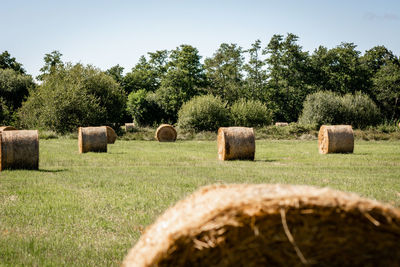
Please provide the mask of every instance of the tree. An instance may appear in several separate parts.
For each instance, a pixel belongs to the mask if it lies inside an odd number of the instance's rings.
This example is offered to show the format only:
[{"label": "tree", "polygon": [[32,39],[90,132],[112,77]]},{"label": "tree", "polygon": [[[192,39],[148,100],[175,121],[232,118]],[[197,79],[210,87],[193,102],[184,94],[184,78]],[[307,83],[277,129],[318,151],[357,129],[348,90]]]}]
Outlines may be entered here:
[{"label": "tree", "polygon": [[20,74],[25,74],[25,70],[23,69],[22,64],[17,62],[15,58],[10,55],[8,51],[4,51],[1,55],[0,53],[0,69],[11,69],[19,73]]},{"label": "tree", "polygon": [[189,100],[194,96],[203,94],[206,81],[203,65],[200,62],[201,57],[198,53],[198,50],[192,46],[188,45],[182,45],[171,52],[167,71],[161,81],[160,87],[156,92],[160,105],[167,114],[167,120],[174,123],[177,119],[177,114],[182,104]]},{"label": "tree", "polygon": [[112,77],[115,81],[121,84],[123,81],[123,77],[124,79],[123,73],[124,67],[123,67],[118,64],[105,71],[105,73]]},{"label": "tree", "polygon": [[21,105],[22,101],[27,97],[29,93],[29,89],[34,88],[35,85],[31,76],[23,74],[10,68],[5,69],[0,69],[0,114],[0,125],[14,124],[14,115],[16,111]]},{"label": "tree", "polygon": [[59,68],[64,66],[64,64],[61,59],[62,55],[59,51],[55,50],[48,54],[45,54],[44,59],[45,64],[40,70],[41,74],[36,77],[38,80],[42,81],[44,80],[46,75],[50,75],[57,71],[58,69]]},{"label": "tree", "polygon": [[23,127],[34,128],[40,128],[63,133],[74,131],[80,126],[106,125],[110,125],[114,123],[121,123],[124,114],[126,102],[126,96],[115,81],[109,76],[100,70],[89,65],[87,67],[80,64],[73,65],[68,63],[61,68],[57,68],[50,74],[45,75],[43,82],[36,90],[32,91],[26,102],[24,102],[19,112],[20,121]]},{"label": "tree", "polygon": [[376,97],[378,106],[379,106],[386,116],[386,118],[392,120],[400,118],[400,67],[398,63],[388,63],[382,66],[373,78],[373,90]]},{"label": "tree", "polygon": [[127,73],[123,80],[122,84],[126,93],[135,92],[142,89],[154,92],[160,87],[161,81],[165,75],[168,67],[168,57],[169,53],[166,49],[154,52],[149,52],[148,55],[150,59],[148,61],[145,56],[140,57],[139,61],[134,68],[132,68],[131,72]]},{"label": "tree", "polygon": [[210,82],[208,92],[221,97],[230,103],[232,103],[238,99],[245,96],[243,85],[243,74],[242,74],[244,58],[242,48],[236,44],[231,44],[223,43],[211,58],[207,58],[204,63],[204,68],[205,68],[207,77]]},{"label": "tree", "polygon": [[265,61],[268,66],[268,76],[269,76],[267,92],[268,101],[267,106],[274,111],[274,121],[287,121],[289,122],[296,121],[302,109],[303,102],[308,94],[311,92],[310,81],[310,68],[308,52],[303,52],[302,47],[297,44],[298,37],[290,32],[284,39],[282,35],[274,35],[267,46],[262,53],[268,56]]},{"label": "tree", "polygon": [[265,99],[264,92],[267,79],[267,75],[265,70],[263,68],[265,65],[265,61],[261,60],[260,56],[262,51],[261,50],[261,40],[257,40],[253,43],[251,48],[245,51],[249,54],[250,58],[248,63],[244,65],[244,69],[247,74],[245,82],[246,82],[247,91],[251,98],[261,100]]},{"label": "tree", "polygon": [[321,46],[315,50],[311,57],[311,63],[313,72],[315,75],[312,84],[316,87],[318,91],[323,90],[327,90],[341,94],[351,93],[353,94],[357,91],[367,92],[369,86],[367,77],[368,75],[360,63],[360,52],[356,50],[357,46],[352,43],[342,43],[341,45],[329,50],[325,47]]}]

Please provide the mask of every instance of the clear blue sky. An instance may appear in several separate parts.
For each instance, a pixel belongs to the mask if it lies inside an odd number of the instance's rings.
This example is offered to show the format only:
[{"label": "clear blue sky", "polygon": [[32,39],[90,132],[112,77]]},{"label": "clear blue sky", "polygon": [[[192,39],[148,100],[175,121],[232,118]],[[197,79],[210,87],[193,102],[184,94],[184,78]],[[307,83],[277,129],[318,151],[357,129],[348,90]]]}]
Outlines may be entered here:
[{"label": "clear blue sky", "polygon": [[164,49],[173,49],[182,44],[189,44],[195,46],[203,57],[210,57],[222,42],[235,43],[247,49],[254,40],[260,39],[265,47],[273,34],[294,33],[300,37],[299,43],[307,51],[311,52],[320,45],[332,48],[343,42],[353,42],[358,46],[358,50],[362,52],[376,45],[384,45],[400,57],[400,0],[293,0],[289,1],[255,0],[240,1],[214,0],[144,0],[140,1],[104,0],[89,1],[81,0],[58,1],[54,0],[0,0],[0,52],[7,50],[35,77],[43,63],[44,54],[58,49],[62,54],[64,61],[92,64],[104,70],[117,64],[122,65],[127,72],[136,64],[140,56],[152,51]]}]

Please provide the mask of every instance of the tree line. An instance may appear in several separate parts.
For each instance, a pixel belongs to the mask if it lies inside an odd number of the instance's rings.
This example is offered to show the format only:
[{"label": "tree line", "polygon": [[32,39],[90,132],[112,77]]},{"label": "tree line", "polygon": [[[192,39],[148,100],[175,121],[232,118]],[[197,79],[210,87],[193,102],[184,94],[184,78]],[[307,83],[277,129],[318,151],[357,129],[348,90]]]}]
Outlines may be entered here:
[{"label": "tree line", "polygon": [[55,51],[45,55],[41,73],[37,78],[42,84],[36,84],[19,63],[6,51],[0,55],[0,120],[2,124],[19,124],[26,127],[38,127],[63,132],[71,131],[79,125],[122,123],[133,118],[140,125],[152,125],[162,122],[176,123],[181,106],[196,96],[211,95],[219,98],[228,108],[239,101],[248,100],[263,104],[271,114],[273,121],[293,122],[298,120],[302,113],[305,100],[309,95],[327,91],[340,96],[360,94],[370,99],[380,111],[381,122],[398,120],[400,116],[400,58],[384,46],[375,46],[362,54],[354,43],[342,43],[331,49],[321,46],[311,52],[305,51],[298,43],[299,37],[289,32],[286,36],[275,34],[265,46],[258,39],[246,50],[236,44],[222,43],[212,56],[203,60],[198,50],[190,45],[181,45],[175,49],[150,52],[140,58],[137,64],[124,75],[124,68],[117,64],[104,72],[95,67],[62,62],[62,53]]}]

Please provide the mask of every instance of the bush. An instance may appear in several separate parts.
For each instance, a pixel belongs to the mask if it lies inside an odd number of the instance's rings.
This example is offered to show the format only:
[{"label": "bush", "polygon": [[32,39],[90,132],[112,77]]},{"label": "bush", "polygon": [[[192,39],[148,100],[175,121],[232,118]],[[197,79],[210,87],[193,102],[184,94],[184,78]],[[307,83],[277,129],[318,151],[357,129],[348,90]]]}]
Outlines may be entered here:
[{"label": "bush", "polygon": [[182,106],[178,113],[178,124],[180,128],[187,130],[193,130],[197,132],[204,131],[216,131],[220,127],[228,126],[230,121],[228,112],[226,108],[226,104],[218,97],[211,95],[206,95],[202,96],[197,96],[193,98],[189,101],[182,105]]},{"label": "bush", "polygon": [[162,108],[158,105],[156,95],[143,89],[130,93],[128,97],[127,106],[127,111],[132,117],[136,124],[140,126],[152,126],[159,123],[163,121],[166,116]]},{"label": "bush", "polygon": [[267,108],[263,103],[258,100],[250,100],[240,99],[234,103],[231,107],[231,116],[233,124],[237,126],[250,127],[257,127],[271,124],[272,116],[271,112]]},{"label": "bush", "polygon": [[335,93],[328,91],[321,91],[307,96],[305,101],[303,105],[303,110],[301,116],[300,114],[299,123],[304,124],[316,124],[318,127],[324,124],[335,124],[339,123],[343,120],[342,116],[343,116],[341,99],[339,95]]},{"label": "bush", "polygon": [[342,97],[342,101],[344,108],[343,121],[357,128],[361,128],[362,129],[368,126],[373,126],[379,124],[382,119],[379,110],[375,104],[367,95],[358,92],[353,95],[347,94]]},{"label": "bush", "polygon": [[45,130],[50,130],[60,133],[65,133],[74,131],[80,126],[110,125],[121,121],[124,114],[126,101],[125,96],[117,83],[109,76],[97,69],[90,66],[84,66],[80,64],[72,65],[69,64],[64,67],[51,74],[45,76],[43,83],[35,90],[31,90],[30,95],[19,111],[20,126],[30,128],[37,128]]},{"label": "bush", "polygon": [[343,96],[327,91],[325,92],[318,92],[308,96],[305,101],[302,113],[299,119],[299,123],[304,124],[314,124],[318,126],[325,124],[349,124],[356,128],[364,128],[371,125],[377,125],[380,121],[380,114],[379,110],[373,101],[366,95],[359,92],[353,95],[351,94],[347,94]]}]

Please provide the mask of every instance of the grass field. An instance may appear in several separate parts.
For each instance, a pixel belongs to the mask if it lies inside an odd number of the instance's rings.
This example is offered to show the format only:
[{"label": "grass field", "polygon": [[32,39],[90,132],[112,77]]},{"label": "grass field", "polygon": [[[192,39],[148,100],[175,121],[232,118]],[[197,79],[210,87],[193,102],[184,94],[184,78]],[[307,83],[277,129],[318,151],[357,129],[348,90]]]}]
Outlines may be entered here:
[{"label": "grass field", "polygon": [[247,161],[217,162],[216,141],[181,141],[174,143],[160,143],[152,141],[119,141],[108,147],[108,153],[96,153],[78,154],[77,140],[62,139],[40,140],[40,171],[4,171],[0,173],[0,266],[118,266],[128,251],[136,242],[144,228],[169,206],[201,186],[214,183],[283,183],[325,186],[346,191],[356,192],[363,196],[400,206],[400,141],[356,141],[354,154],[336,154],[318,155],[316,141],[256,141],[256,158],[254,162]]}]

